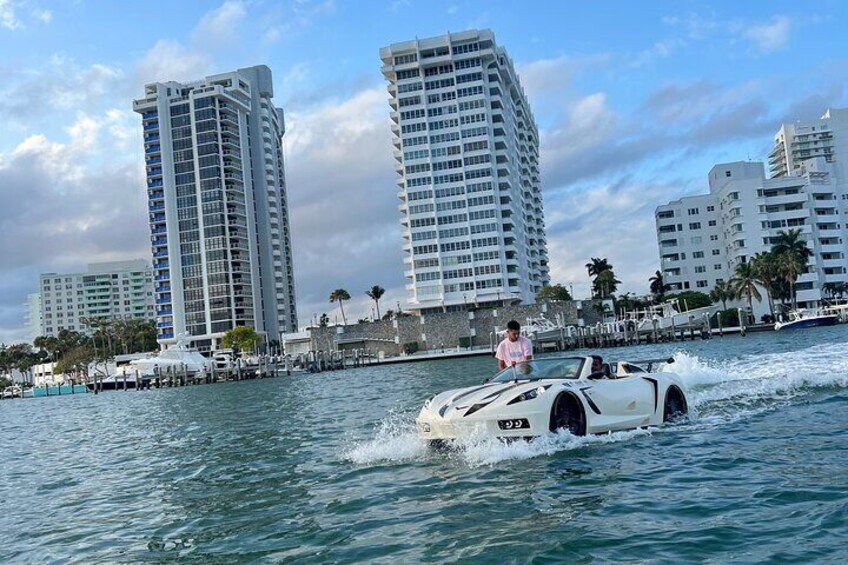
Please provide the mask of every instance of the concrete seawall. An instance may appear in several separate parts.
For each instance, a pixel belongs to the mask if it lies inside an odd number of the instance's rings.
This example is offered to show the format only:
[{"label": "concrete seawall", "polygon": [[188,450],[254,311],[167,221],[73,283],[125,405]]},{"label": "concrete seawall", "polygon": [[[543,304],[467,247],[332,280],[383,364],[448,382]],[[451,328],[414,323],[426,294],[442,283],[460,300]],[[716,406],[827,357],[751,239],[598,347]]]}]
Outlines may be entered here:
[{"label": "concrete seawall", "polygon": [[598,310],[599,301],[570,301],[471,309],[467,311],[430,314],[342,326],[318,327],[309,329],[312,350],[333,351],[343,349],[366,349],[372,351],[383,351],[386,356],[397,356],[402,352],[431,351],[460,347],[489,347],[493,340],[493,333],[504,328],[505,324],[513,319],[524,325],[528,318],[544,317],[552,321],[560,319],[567,325],[593,325],[601,320]]}]

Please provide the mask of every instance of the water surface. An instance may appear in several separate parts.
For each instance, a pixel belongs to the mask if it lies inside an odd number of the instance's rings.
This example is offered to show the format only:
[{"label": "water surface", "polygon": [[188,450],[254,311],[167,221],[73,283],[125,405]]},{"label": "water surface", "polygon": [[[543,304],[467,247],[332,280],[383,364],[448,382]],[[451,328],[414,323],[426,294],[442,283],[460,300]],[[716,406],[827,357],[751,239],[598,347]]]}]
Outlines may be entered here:
[{"label": "water surface", "polygon": [[697,417],[690,422],[661,429],[584,438],[556,434],[529,444],[479,441],[450,453],[430,452],[416,438],[413,420],[423,401],[440,390],[474,384],[494,372],[494,361],[488,357],[358,369],[332,373],[174,389],[0,402],[0,562],[106,563],[396,563],[783,562],[814,561],[843,563],[848,555],[848,326],[601,351],[617,359],[677,355],[676,369],[687,386]]}]

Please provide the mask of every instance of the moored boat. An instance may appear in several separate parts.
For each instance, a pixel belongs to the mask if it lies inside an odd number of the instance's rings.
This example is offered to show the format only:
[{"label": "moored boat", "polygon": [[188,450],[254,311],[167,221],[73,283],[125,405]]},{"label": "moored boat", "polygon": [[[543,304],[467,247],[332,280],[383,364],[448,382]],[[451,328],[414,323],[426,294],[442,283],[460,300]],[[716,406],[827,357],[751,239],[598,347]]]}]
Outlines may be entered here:
[{"label": "moored boat", "polygon": [[824,326],[830,326],[836,324],[838,317],[837,313],[826,310],[799,309],[788,312],[786,320],[776,322],[774,326],[774,330],[791,329],[795,329]]}]

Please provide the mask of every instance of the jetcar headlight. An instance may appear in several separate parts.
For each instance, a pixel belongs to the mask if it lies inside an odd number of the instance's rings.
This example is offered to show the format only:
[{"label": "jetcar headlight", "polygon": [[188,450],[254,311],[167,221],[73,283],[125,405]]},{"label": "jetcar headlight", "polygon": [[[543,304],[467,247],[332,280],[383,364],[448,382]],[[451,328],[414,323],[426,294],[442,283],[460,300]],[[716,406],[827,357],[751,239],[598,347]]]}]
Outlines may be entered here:
[{"label": "jetcar headlight", "polygon": [[434,397],[425,401],[424,406],[425,409],[429,409],[433,400],[436,398]]},{"label": "jetcar headlight", "polygon": [[528,429],[530,428],[530,424],[528,420],[524,418],[516,419],[498,420],[498,425],[501,430],[515,430]]},{"label": "jetcar headlight", "polygon": [[518,395],[507,403],[509,405],[528,400],[531,400],[536,398],[545,392],[551,385],[541,386],[530,390]]}]

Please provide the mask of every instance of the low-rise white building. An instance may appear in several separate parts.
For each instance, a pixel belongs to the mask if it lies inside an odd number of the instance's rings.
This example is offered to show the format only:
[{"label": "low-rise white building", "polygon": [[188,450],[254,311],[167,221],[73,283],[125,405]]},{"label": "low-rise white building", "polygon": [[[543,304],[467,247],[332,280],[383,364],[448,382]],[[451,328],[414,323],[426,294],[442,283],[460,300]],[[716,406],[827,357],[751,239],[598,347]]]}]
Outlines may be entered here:
[{"label": "low-rise white building", "polygon": [[[695,290],[709,292],[717,282],[731,280],[739,264],[747,262],[759,253],[770,251],[780,232],[798,228],[813,254],[804,273],[798,279],[795,288],[799,307],[814,307],[822,304],[824,284],[848,281],[848,261],[845,254],[846,229],[842,219],[848,214],[848,196],[841,185],[835,181],[832,166],[821,158],[806,161],[789,176],[766,179],[763,163],[739,162],[716,165],[709,173],[710,194],[683,198],[656,209],[657,234],[664,281],[673,290]],[[754,309],[757,316],[768,311],[764,304]]]},{"label": "low-rise white building", "polygon": [[89,264],[87,272],[70,274],[48,273],[42,274],[40,278],[41,335],[56,336],[64,329],[90,334],[93,330],[90,320],[145,319],[154,320],[153,278],[150,263],[142,259],[136,260],[108,262]]},{"label": "low-rise white building", "polygon": [[[780,231],[799,229],[813,255],[795,285],[799,307],[816,307],[825,297],[823,289],[827,283],[843,283],[848,281],[848,263],[845,244],[848,236],[848,109],[828,109],[819,120],[806,124],[782,124],[774,139],[774,147],[767,158],[771,177],[767,179],[763,163],[742,161],[714,165],[709,174],[709,194],[685,197],[657,208],[655,215],[659,251],[664,281],[673,291],[694,290],[709,292],[717,282],[731,280],[739,264],[746,262],[759,253],[770,251]],[[764,301],[754,308],[757,317],[768,310]]]}]

